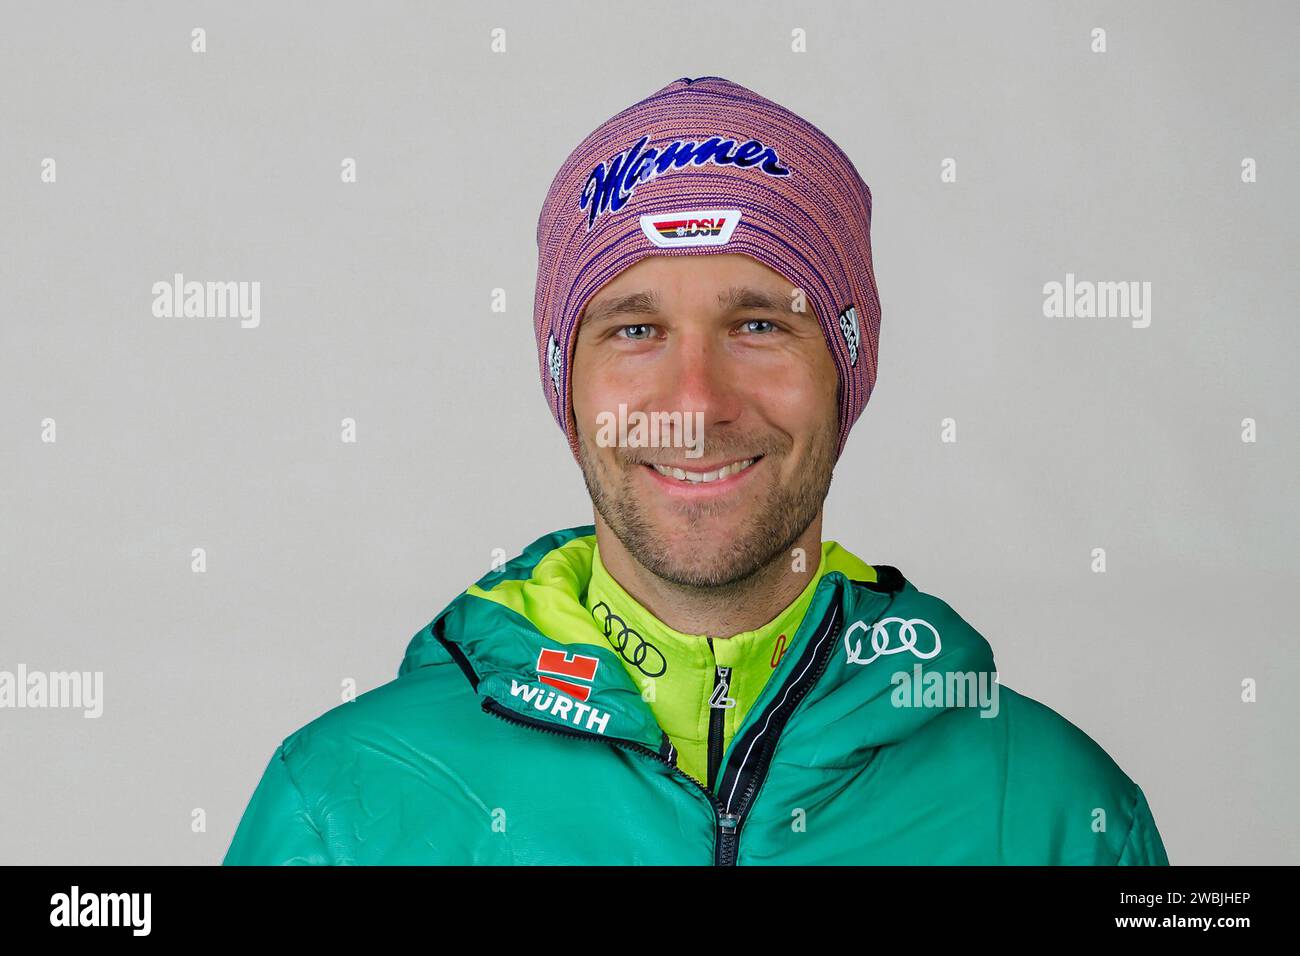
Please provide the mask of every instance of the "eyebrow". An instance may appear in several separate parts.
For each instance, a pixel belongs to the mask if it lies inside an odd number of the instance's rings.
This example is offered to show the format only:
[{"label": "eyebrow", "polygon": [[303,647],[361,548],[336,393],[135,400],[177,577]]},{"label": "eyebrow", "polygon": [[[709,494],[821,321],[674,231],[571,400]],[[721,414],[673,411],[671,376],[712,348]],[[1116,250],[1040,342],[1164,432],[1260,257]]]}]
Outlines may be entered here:
[{"label": "eyebrow", "polygon": [[791,315],[805,314],[795,310],[792,296],[744,287],[734,287],[719,295],[719,305],[725,309],[736,310],[766,310]]},{"label": "eyebrow", "polygon": [[590,325],[619,314],[657,314],[660,310],[660,299],[657,292],[649,290],[611,298],[586,310],[582,320],[584,325]]},{"label": "eyebrow", "polygon": [[[809,310],[799,311],[794,308],[793,297],[747,287],[733,287],[720,293],[718,297],[719,307],[728,311],[751,310],[770,311],[793,316],[806,315]],[[657,315],[661,309],[661,299],[655,290],[646,290],[612,298],[594,305],[583,317],[584,324],[594,324],[617,315]]]}]

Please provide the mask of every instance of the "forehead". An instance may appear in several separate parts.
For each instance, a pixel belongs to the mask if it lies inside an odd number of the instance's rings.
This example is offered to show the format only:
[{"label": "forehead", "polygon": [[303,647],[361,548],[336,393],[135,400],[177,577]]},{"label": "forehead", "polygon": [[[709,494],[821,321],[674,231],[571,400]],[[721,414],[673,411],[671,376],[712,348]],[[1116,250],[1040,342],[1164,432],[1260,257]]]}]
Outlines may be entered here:
[{"label": "forehead", "polygon": [[650,311],[680,300],[715,302],[722,308],[743,308],[786,307],[794,287],[785,277],[750,256],[732,253],[714,254],[676,255],[653,254],[635,263],[610,280],[588,299],[584,309],[583,317],[591,317],[617,306],[621,310]]},{"label": "forehead", "polygon": [[650,254],[623,270],[603,286],[601,291],[633,285],[644,286],[649,283],[733,284],[737,278],[744,278],[750,285],[763,283],[779,286],[790,284],[782,275],[751,256],[733,253],[697,253],[686,254]]}]

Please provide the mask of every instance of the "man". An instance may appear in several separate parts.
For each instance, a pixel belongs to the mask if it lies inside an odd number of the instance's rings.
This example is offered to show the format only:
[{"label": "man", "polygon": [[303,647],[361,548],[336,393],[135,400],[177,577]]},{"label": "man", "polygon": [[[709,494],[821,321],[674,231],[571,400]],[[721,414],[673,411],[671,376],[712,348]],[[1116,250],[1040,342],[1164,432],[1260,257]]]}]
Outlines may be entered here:
[{"label": "man", "polygon": [[1048,708],[997,683],[990,645],[945,602],[919,590],[894,566],[869,564],[822,535],[822,510],[836,460],[875,383],[880,311],[870,257],[870,192],[846,156],[820,131],[778,105],[720,77],[680,78],[601,125],[572,153],[555,179],[541,213],[535,322],[543,389],[579,463],[594,505],[594,524],[548,534],[467,589],[411,640],[396,680],[328,712],[288,737],[275,752],[233,838],[225,863],[736,864],[844,863],[1167,864],[1164,848],[1142,791],[1090,737]]}]

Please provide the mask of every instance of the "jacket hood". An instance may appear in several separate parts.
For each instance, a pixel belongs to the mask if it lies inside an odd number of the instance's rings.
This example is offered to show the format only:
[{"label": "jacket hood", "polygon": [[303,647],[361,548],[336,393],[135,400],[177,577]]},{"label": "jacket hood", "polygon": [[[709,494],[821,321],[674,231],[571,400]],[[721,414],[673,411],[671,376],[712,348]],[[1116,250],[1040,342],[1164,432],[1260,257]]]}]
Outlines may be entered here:
[{"label": "jacket hood", "polygon": [[[993,655],[987,641],[941,599],[919,591],[892,565],[868,565],[841,549],[841,557],[829,562],[808,610],[768,683],[729,748],[747,745],[773,715],[799,709],[811,718],[791,720],[783,735],[818,734],[818,747],[828,766],[859,766],[872,749],[907,738],[950,709],[976,706],[981,699],[996,717],[997,689]],[[590,572],[595,526],[584,525],[544,535],[499,569],[485,574],[410,639],[398,677],[424,667],[457,664],[487,710],[505,710],[532,723],[542,722],[561,732],[592,733],[637,744],[663,754],[671,753],[669,741],[583,601]]]}]

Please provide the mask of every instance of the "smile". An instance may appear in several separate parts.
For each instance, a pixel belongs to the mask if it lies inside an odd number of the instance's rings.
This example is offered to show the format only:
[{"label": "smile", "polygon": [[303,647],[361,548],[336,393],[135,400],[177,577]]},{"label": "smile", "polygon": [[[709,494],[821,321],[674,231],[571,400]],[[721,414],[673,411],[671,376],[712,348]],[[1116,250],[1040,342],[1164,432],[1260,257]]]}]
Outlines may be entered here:
[{"label": "smile", "polygon": [[680,481],[696,484],[707,483],[722,480],[744,471],[756,462],[759,458],[750,458],[732,463],[711,471],[702,472],[655,464],[651,466],[662,476]]}]

